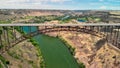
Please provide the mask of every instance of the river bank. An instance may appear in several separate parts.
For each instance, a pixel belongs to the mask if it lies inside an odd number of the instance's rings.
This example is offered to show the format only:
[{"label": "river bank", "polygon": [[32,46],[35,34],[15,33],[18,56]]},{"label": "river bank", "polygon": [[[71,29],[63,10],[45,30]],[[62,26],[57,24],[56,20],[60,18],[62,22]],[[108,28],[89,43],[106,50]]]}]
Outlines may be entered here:
[{"label": "river bank", "polygon": [[85,66],[82,62],[78,61],[77,58],[75,58],[75,53],[75,48],[71,46],[73,46],[74,45],[70,44],[71,43],[66,40],[64,40],[66,39],[61,36],[58,36],[59,39],[65,43],[72,55],[72,57],[73,55],[76,60],[76,61],[79,65],[79,68],[85,68]]},{"label": "river bank", "polygon": [[[120,55],[118,51],[112,47],[112,49],[106,41],[105,43],[105,40],[96,36],[90,35],[91,34],[87,34],[80,32],[81,33],[72,32],[66,31],[68,32],[62,31],[58,33],[57,32],[47,33],[45,34],[47,35],[57,37],[58,35],[58,38],[62,39],[65,43],[69,44],[68,48],[70,48],[70,52],[71,50],[74,57],[75,57],[78,63],[82,63],[80,62],[84,63],[85,67],[88,68],[100,68],[104,67],[106,68],[106,67],[110,68],[114,67],[115,68],[119,68],[120,64],[119,65],[120,59]],[[106,56],[110,55],[109,56],[109,57]]]}]

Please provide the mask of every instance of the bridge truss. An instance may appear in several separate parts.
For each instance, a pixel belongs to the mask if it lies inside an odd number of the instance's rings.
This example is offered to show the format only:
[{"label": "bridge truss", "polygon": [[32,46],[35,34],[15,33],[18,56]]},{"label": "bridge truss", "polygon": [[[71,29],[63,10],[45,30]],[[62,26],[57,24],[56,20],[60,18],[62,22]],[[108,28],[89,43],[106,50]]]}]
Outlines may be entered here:
[{"label": "bridge truss", "polygon": [[[9,50],[10,48],[23,41],[30,38],[31,37],[35,36],[39,34],[44,34],[50,32],[54,32],[69,31],[74,31],[80,33],[78,32],[88,33],[99,37],[102,38],[106,39],[106,41],[110,43],[116,47],[120,49],[120,25],[119,23],[117,24],[0,24],[0,53],[4,53],[4,52]],[[28,32],[26,34],[24,31],[24,26]],[[33,30],[33,27],[37,28],[35,29],[37,30]],[[19,34],[20,33],[22,34]]]}]

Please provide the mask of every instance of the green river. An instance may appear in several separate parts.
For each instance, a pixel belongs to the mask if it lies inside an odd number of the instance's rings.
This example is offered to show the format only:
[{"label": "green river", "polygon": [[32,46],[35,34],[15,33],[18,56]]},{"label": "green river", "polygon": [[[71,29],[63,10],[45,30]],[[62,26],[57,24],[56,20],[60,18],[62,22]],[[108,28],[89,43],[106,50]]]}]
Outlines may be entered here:
[{"label": "green river", "polygon": [[[57,38],[51,37],[44,35],[38,35],[34,37],[33,37],[39,44],[41,52],[42,52],[43,58],[45,62],[46,68],[79,68],[79,66],[75,59],[74,58],[71,54],[67,47],[66,46],[61,40]],[[27,27],[23,27],[24,31],[27,32],[28,32],[28,28]],[[36,27],[33,27],[32,30],[35,31],[36,29]]]}]

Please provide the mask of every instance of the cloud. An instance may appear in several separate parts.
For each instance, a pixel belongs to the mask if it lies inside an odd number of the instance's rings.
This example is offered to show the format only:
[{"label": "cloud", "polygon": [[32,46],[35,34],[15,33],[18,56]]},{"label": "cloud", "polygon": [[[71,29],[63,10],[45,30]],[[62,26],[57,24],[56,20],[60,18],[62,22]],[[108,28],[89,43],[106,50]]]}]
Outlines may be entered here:
[{"label": "cloud", "polygon": [[113,2],[120,2],[120,0],[108,0],[106,1]]},{"label": "cloud", "polygon": [[[8,8],[15,9],[13,8],[22,9],[78,9],[76,10],[83,9],[92,9],[90,8],[95,9],[107,9],[111,8],[109,7],[110,5],[112,10],[112,8],[114,9],[118,9],[120,8],[116,8],[114,7],[119,7],[119,3],[118,3],[120,0],[96,0],[98,1],[92,0],[88,1],[78,0],[0,0],[0,8],[6,9]],[[114,2],[116,3],[113,3]]]},{"label": "cloud", "polygon": [[56,2],[61,2],[70,1],[72,0],[49,0],[47,1]]},{"label": "cloud", "polygon": [[100,0],[98,1],[103,2],[105,0]]},{"label": "cloud", "polygon": [[70,0],[0,0],[0,3],[31,3],[44,2],[61,2],[72,1]]},{"label": "cloud", "polygon": [[116,10],[120,10],[120,7],[109,6],[111,7],[109,7],[110,9],[111,10],[115,9]]},{"label": "cloud", "polygon": [[89,3],[89,5],[98,6],[105,5],[109,5],[111,3],[103,2],[93,2]]},{"label": "cloud", "polygon": [[51,7],[52,8],[56,6],[52,6],[48,3],[52,2],[50,3],[55,3],[60,4],[64,2],[70,1],[72,0],[0,0],[0,6],[1,4],[0,8],[19,8],[17,9],[22,8],[33,8],[33,9],[37,8],[35,9],[39,8],[38,9],[43,8],[47,9],[45,8],[50,8]]},{"label": "cloud", "polygon": [[[62,4],[61,3],[70,1],[72,0],[0,0],[0,6],[1,4],[0,8],[4,8],[8,9],[6,8],[19,9],[52,9],[57,8],[56,6],[48,4],[51,2],[52,3]],[[58,9],[59,9],[60,8],[58,8]]]},{"label": "cloud", "polygon": [[107,6],[100,6],[100,9],[107,9]]}]

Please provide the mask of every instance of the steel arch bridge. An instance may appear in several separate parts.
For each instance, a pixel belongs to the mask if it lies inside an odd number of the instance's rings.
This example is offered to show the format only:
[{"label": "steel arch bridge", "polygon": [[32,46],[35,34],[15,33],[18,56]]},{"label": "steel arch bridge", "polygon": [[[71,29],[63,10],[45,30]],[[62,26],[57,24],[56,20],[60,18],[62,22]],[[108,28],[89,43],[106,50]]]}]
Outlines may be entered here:
[{"label": "steel arch bridge", "polygon": [[[43,34],[51,32],[55,32],[68,31],[80,32],[86,33],[102,38],[106,39],[106,41],[110,43],[120,49],[120,25],[119,23],[117,24],[0,24],[0,45],[1,49],[0,47],[0,53],[4,53],[4,52],[9,50],[10,48],[23,41],[30,38],[31,37],[35,36],[39,34]],[[22,28],[27,27],[28,33],[24,33],[24,29]],[[13,36],[12,40],[11,40],[9,35],[9,31],[11,31],[11,35]],[[22,33],[22,35],[18,37],[17,35],[17,31],[18,32]],[[33,31],[32,28],[34,27],[38,28],[37,29]],[[9,44],[4,44],[1,42],[5,41]],[[1,37],[3,34],[4,36],[5,37]],[[1,38],[5,38],[4,40]],[[7,46],[4,46],[5,45]]]}]

